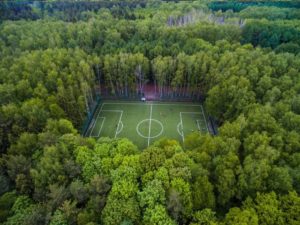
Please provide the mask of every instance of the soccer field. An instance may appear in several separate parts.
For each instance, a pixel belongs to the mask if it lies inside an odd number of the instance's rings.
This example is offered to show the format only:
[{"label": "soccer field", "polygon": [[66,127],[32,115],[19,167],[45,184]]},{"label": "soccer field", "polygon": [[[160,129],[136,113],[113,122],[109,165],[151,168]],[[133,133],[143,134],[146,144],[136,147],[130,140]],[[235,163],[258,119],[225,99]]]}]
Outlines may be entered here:
[{"label": "soccer field", "polygon": [[185,103],[178,103],[138,102],[103,101],[98,107],[86,133],[86,136],[97,138],[102,137],[121,138],[125,137],[132,141],[141,148],[145,148],[154,142],[164,137],[177,140],[183,142],[186,136],[191,133],[196,131],[205,133],[208,132],[208,126],[204,111],[201,104]]}]

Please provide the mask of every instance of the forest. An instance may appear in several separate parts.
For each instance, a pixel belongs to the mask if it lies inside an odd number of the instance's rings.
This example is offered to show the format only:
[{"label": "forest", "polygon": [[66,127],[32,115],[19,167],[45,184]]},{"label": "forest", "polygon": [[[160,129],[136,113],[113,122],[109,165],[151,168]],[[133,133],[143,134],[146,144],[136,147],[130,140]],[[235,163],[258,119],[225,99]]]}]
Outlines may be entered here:
[{"label": "forest", "polygon": [[[300,225],[300,3],[296,1],[213,2],[209,0],[187,1],[101,1],[81,2],[41,1],[0,1],[0,223],[6,225],[135,225]],[[154,84],[161,99],[191,99],[202,103],[209,114],[218,123],[218,135],[203,134],[196,132],[188,136],[183,143],[163,138],[145,149],[138,149],[131,140],[102,137],[98,139],[83,136],[82,131],[86,120],[93,112],[97,99],[106,96],[130,100],[139,98],[141,84]]]}]

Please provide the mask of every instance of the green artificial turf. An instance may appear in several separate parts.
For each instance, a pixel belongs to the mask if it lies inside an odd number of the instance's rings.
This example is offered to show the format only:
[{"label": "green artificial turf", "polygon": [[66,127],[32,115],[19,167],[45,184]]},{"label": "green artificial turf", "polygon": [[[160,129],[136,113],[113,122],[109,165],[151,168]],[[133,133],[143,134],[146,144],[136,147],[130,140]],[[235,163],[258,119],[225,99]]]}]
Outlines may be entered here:
[{"label": "green artificial turf", "polygon": [[161,103],[157,102],[131,102],[109,101],[104,101],[99,105],[87,132],[87,136],[98,138],[100,137],[123,138],[123,137],[127,138],[141,148],[145,148],[150,145],[155,141],[164,137],[182,142],[187,135],[193,132],[208,132],[207,124],[202,105],[202,104],[165,102]]}]

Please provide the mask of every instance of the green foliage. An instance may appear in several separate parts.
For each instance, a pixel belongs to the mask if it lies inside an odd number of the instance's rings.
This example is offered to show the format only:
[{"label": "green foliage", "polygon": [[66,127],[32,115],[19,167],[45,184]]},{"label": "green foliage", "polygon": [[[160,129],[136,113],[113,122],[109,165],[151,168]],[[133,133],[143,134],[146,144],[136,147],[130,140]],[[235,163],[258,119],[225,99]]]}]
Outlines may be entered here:
[{"label": "green foliage", "polygon": [[297,224],[299,220],[300,200],[299,195],[295,192],[293,191],[288,193],[290,194],[282,196],[280,199],[281,203],[281,207],[284,221],[289,224]]},{"label": "green foliage", "polygon": [[162,205],[157,204],[154,208],[150,208],[146,210],[143,220],[143,224],[148,225],[148,224],[158,225],[165,225],[163,224],[170,225],[174,225],[176,224],[169,216],[166,211],[165,207]]},{"label": "green foliage", "polygon": [[250,20],[245,26],[243,30],[243,43],[251,43],[255,46],[259,45],[263,47],[268,47],[275,48],[283,43],[292,43],[299,44],[299,35],[300,35],[298,26],[295,26],[294,21],[282,20],[271,21],[263,20]]},{"label": "green foliage", "polygon": [[[22,8],[13,3],[0,3],[0,166],[0,222],[6,225],[13,224],[36,225],[53,224],[105,224],[158,224],[204,224],[298,224],[300,212],[300,92],[299,23],[299,10],[295,2],[211,3],[209,7],[223,11],[209,11],[206,1],[184,2],[125,2],[104,1],[83,3],[77,2],[34,3]],[[216,122],[219,127],[218,136],[196,132],[186,137],[184,143],[164,138],[155,142],[145,150],[139,149],[128,139],[111,139],[103,136],[97,140],[80,136],[78,131],[86,117],[91,117],[96,100],[102,97],[118,97],[133,99],[142,96],[148,83],[161,99],[186,99],[204,102],[205,110]]]},{"label": "green foliage", "polygon": [[0,216],[0,221],[1,223],[5,221],[11,214],[10,215],[10,211],[17,197],[15,192],[7,192],[1,196],[0,199],[0,207],[1,211]]},{"label": "green foliage", "polygon": [[126,221],[130,221],[134,223],[140,221],[140,212],[139,208],[138,203],[134,198],[125,199],[121,199],[109,198],[105,207],[102,214],[103,219],[103,223],[106,225],[121,224],[121,223]]},{"label": "green foliage", "polygon": [[166,200],[165,197],[165,191],[162,185],[161,181],[155,179],[148,183],[147,184],[141,192],[138,192],[138,194],[140,205],[141,207],[150,208],[154,208],[156,204],[160,204],[164,205]]},{"label": "green foliage", "polygon": [[255,95],[251,89],[249,80],[243,77],[240,78],[233,76],[232,77],[211,89],[208,93],[209,97],[206,103],[206,107],[211,114],[217,118],[226,120],[230,118],[235,118],[240,114],[244,112],[251,103],[254,103],[255,99]]},{"label": "green foliage", "polygon": [[39,221],[36,221],[34,217],[32,217],[38,208],[32,204],[32,200],[27,196],[19,196],[14,203],[11,209],[11,210],[13,213],[13,215],[7,219],[7,221],[3,224],[8,225],[27,224],[38,224]]},{"label": "green foliage", "polygon": [[183,179],[179,178],[175,178],[175,179],[171,181],[171,185],[170,190],[168,195],[168,199],[167,206],[171,216],[176,220],[180,221],[184,221],[188,218],[189,218],[192,211],[192,198],[189,184],[184,181]]},{"label": "green foliage", "polygon": [[249,202],[251,203],[246,202],[246,207],[251,207],[252,204],[253,209],[254,208],[258,216],[258,220],[259,224],[284,224],[284,222],[282,216],[282,212],[280,208],[280,203],[277,198],[276,193],[272,192],[267,194],[262,194],[258,193],[253,203]]},{"label": "green foliage", "polygon": [[34,150],[38,149],[37,142],[37,137],[35,134],[31,133],[23,132],[25,133],[22,133],[16,144],[12,145],[9,150],[8,149],[9,154],[15,154],[13,155],[20,154],[28,157],[31,156],[34,152]]},{"label": "green foliage", "polygon": [[82,203],[86,201],[88,197],[87,188],[84,184],[84,183],[79,180],[74,180],[70,185],[70,192],[73,196],[75,200],[79,203]]},{"label": "green foliage", "polygon": [[153,148],[149,148],[142,152],[141,156],[140,157],[140,162],[142,166],[145,173],[151,171],[158,169],[159,167],[163,165],[166,159],[166,155],[165,155],[164,151],[160,150],[162,149],[157,147],[151,147]]},{"label": "green foliage", "polygon": [[248,7],[245,9],[239,12],[239,15],[243,18],[248,18],[261,19],[265,18],[269,20],[274,20],[293,19],[298,19],[300,18],[299,11],[298,9],[286,8],[275,7],[265,6],[254,6],[252,7]]},{"label": "green foliage", "polygon": [[198,177],[197,177],[195,182],[192,186],[192,194],[193,206],[194,210],[199,210],[207,208],[215,209],[215,196],[213,190],[213,186],[209,181],[207,176],[200,176]]},{"label": "green foliage", "polygon": [[191,225],[197,225],[195,224],[202,225],[213,225],[217,224],[217,220],[214,212],[210,209],[204,209],[200,211],[196,211],[193,216],[193,219]]},{"label": "green foliage", "polygon": [[258,225],[258,217],[254,209],[246,210],[248,209],[242,210],[238,208],[231,208],[229,212],[226,214],[225,223],[225,224],[232,225],[238,224],[243,225],[249,224],[250,225]]},{"label": "green foliage", "polygon": [[50,225],[66,225],[68,224],[66,219],[65,218],[64,213],[63,215],[62,211],[58,210],[57,209],[51,219]]}]

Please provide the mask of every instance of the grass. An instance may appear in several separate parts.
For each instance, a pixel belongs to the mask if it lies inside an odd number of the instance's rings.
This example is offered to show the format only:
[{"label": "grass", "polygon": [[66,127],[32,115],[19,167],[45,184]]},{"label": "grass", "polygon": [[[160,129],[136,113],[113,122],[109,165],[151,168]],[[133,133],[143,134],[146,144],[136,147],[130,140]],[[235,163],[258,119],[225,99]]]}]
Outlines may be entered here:
[{"label": "grass", "polygon": [[86,135],[97,138],[102,137],[121,138],[125,137],[132,141],[141,148],[145,148],[154,142],[164,137],[177,140],[182,143],[187,135],[193,132],[208,132],[208,127],[203,108],[201,104],[185,103],[178,103],[140,102],[104,101],[97,109],[94,117],[90,124]]}]

